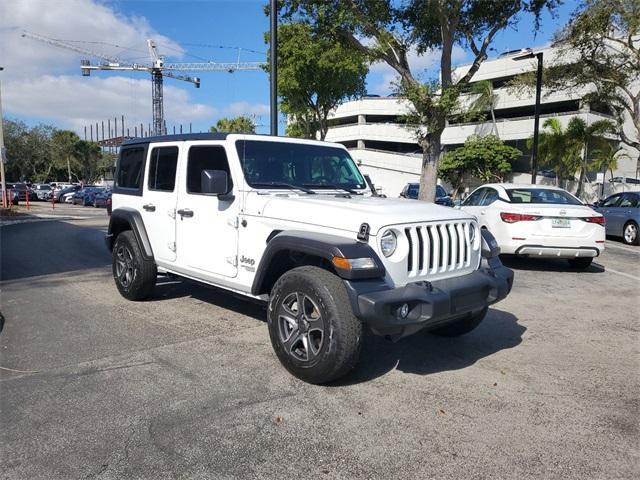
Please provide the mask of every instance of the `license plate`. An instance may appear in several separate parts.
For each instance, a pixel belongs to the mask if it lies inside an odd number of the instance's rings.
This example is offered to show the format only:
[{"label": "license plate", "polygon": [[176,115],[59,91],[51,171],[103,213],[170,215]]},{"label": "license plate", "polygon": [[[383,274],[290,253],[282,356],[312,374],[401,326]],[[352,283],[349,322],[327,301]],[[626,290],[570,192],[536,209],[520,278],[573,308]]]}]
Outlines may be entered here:
[{"label": "license plate", "polygon": [[556,218],[552,219],[552,227],[555,228],[570,228],[570,220],[568,219],[559,218]]}]

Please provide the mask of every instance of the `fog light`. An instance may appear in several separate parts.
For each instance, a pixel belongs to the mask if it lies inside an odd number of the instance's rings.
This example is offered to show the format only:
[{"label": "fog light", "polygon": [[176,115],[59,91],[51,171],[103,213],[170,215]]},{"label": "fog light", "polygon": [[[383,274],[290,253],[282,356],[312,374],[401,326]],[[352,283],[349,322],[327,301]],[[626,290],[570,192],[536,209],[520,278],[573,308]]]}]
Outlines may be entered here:
[{"label": "fog light", "polygon": [[409,313],[409,305],[405,303],[398,309],[398,313],[399,317],[403,319],[407,317]]}]

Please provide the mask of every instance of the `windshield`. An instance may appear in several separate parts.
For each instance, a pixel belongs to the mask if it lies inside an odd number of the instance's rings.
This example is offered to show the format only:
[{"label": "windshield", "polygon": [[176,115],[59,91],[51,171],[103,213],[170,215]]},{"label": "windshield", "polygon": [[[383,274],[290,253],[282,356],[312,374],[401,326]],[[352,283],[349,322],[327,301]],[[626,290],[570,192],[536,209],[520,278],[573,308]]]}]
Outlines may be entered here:
[{"label": "windshield", "polygon": [[542,204],[555,204],[578,205],[583,205],[580,201],[567,192],[562,190],[550,189],[528,188],[519,188],[515,189],[507,189],[506,191],[510,199],[511,203]]},{"label": "windshield", "polygon": [[303,187],[315,189],[366,189],[366,183],[347,151],[339,148],[327,146],[291,143],[253,140],[240,140],[236,142],[236,147],[247,183],[251,186],[257,188],[288,188]]}]

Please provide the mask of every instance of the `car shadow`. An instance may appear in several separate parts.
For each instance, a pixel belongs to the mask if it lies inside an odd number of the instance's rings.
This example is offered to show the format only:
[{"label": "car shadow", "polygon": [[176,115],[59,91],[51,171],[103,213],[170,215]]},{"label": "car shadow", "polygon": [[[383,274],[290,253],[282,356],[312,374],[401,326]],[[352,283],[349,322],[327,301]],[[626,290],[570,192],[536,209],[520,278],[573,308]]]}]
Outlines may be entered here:
[{"label": "car shadow", "polygon": [[527,329],[518,323],[518,319],[510,313],[495,309],[489,309],[487,316],[477,328],[468,334],[455,338],[440,337],[426,332],[420,332],[395,343],[370,333],[366,334],[362,353],[358,365],[350,374],[334,382],[329,386],[340,386],[353,385],[366,382],[382,376],[395,369],[408,374],[426,375],[465,368],[474,364],[479,360],[502,350],[513,348],[522,342],[522,335]]},{"label": "car shadow", "polygon": [[246,297],[235,294],[226,290],[198,283],[187,279],[164,276],[159,276],[153,294],[148,300],[153,302],[189,297],[226,309],[248,316],[254,319],[266,322],[266,303]]},{"label": "car shadow", "polygon": [[511,269],[529,271],[567,272],[596,273],[602,273],[606,270],[602,266],[594,262],[586,269],[580,269],[571,267],[566,259],[526,257],[521,257],[509,255],[501,255],[500,258],[503,264]]}]

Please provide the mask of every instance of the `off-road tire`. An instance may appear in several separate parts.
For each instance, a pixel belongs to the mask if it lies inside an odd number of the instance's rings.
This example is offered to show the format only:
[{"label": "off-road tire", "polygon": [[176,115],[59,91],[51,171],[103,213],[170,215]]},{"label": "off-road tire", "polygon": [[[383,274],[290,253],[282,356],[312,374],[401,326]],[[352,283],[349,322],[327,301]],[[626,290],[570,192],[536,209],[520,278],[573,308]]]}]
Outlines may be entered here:
[{"label": "off-road tire", "polygon": [[[342,377],[354,368],[359,359],[363,338],[363,324],[353,313],[346,290],[340,278],[330,272],[315,266],[304,266],[295,268],[287,272],[278,279],[272,290],[268,308],[268,326],[272,345],[278,358],[284,367],[292,374],[303,381],[314,384],[323,384]],[[288,338],[294,340],[287,343],[283,330],[292,329]],[[307,344],[302,340],[295,341],[295,335],[303,337],[306,330]],[[322,341],[318,341],[320,325],[322,329]],[[307,358],[302,353],[306,344]],[[300,348],[294,349],[297,344]]]},{"label": "off-road tire", "polygon": [[464,317],[442,327],[429,331],[432,334],[444,337],[457,337],[470,332],[480,325],[480,324],[484,319],[488,311],[488,307],[486,307],[478,313],[471,313]]},{"label": "off-road tire", "polygon": [[571,267],[575,269],[584,270],[588,268],[591,264],[594,258],[590,257],[577,257],[579,258],[574,258],[568,259],[568,262]]},{"label": "off-road tire", "polygon": [[112,253],[112,270],[115,282],[118,289],[122,296],[130,300],[138,301],[148,298],[152,293],[156,284],[157,268],[154,262],[143,257],[142,252],[133,232],[129,229],[120,233],[115,240]]},{"label": "off-road tire", "polygon": [[[638,226],[634,221],[628,221],[624,226],[623,231],[623,235],[622,237],[625,244],[630,245],[640,245],[640,234]],[[635,232],[635,237],[632,236],[633,232]]]}]

